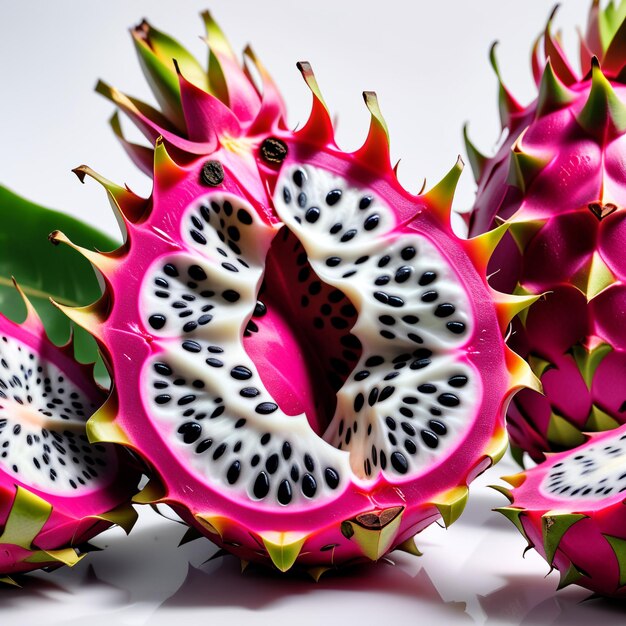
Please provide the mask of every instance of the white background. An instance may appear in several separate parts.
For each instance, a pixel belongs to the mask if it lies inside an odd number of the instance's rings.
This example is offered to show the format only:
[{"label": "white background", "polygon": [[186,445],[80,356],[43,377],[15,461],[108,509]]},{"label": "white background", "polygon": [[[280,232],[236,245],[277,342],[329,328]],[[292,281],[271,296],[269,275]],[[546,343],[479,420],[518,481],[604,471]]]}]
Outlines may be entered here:
[{"label": "white background", "polygon": [[[467,512],[448,532],[435,526],[422,534],[418,543],[425,557],[394,556],[395,566],[383,563],[313,583],[251,571],[241,576],[237,561],[230,556],[203,564],[214,551],[208,542],[198,541],[177,549],[184,528],[144,510],[139,525],[128,540],[116,529],[98,539],[108,550],[95,554],[72,570],[34,575],[22,590],[0,590],[0,625],[7,626],[33,624],[223,624],[351,624],[355,623],[416,624],[624,624],[626,613],[606,601],[579,602],[590,594],[576,587],[555,593],[558,578],[533,551],[522,560],[523,540],[505,519],[489,510],[504,503],[502,497],[483,486],[515,470],[504,462],[475,485]],[[338,117],[340,146],[355,149],[367,133],[368,116],[359,94],[365,89],[377,91],[391,131],[393,157],[402,159],[399,178],[410,190],[420,189],[424,177],[433,185],[463,151],[460,128],[469,119],[471,136],[484,151],[491,152],[499,137],[495,80],[487,58],[490,42],[500,39],[500,63],[508,84],[523,103],[534,95],[529,62],[530,47],[552,9],[549,3],[527,0],[420,1],[320,0],[312,2],[217,0],[210,7],[237,50],[250,42],[272,72],[289,104],[291,125],[305,120],[311,98],[294,66],[297,60],[311,61],[330,107]],[[0,183],[42,204],[67,211],[116,235],[115,224],[99,186],[92,184],[81,186],[69,170],[82,162],[139,192],[149,193],[149,182],[131,166],[106,124],[113,106],[92,91],[99,77],[138,97],[149,98],[127,30],[143,17],[177,37],[203,58],[201,10],[208,7],[200,1],[131,0],[84,1],[72,0],[0,0]],[[567,0],[556,21],[564,29],[566,48],[575,51],[575,25],[584,23],[588,1]],[[470,207],[474,190],[469,166],[462,178],[456,208]]]}]

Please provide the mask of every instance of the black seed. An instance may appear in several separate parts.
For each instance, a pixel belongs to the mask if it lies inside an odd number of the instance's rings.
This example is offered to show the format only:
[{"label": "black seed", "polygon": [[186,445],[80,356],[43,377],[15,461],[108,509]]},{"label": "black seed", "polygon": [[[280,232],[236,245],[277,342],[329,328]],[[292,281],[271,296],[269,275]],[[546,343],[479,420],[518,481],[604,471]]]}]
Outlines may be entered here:
[{"label": "black seed", "polygon": [[398,308],[402,307],[405,303],[403,299],[397,296],[389,296],[388,299],[388,304],[393,307]]},{"label": "black seed", "polygon": [[418,282],[419,286],[425,286],[430,284],[436,280],[437,276],[436,272],[430,271],[425,271],[421,276]]},{"label": "black seed", "polygon": [[404,416],[409,418],[413,417],[414,414],[412,410],[406,407],[399,407],[399,412]]},{"label": "black seed", "polygon": [[464,375],[455,375],[448,380],[449,385],[455,388],[460,388],[466,385],[469,379]]},{"label": "black seed", "polygon": [[179,274],[177,269],[173,264],[169,263],[165,265],[164,264],[163,270],[165,274],[171,277],[177,277]]},{"label": "black seed", "polygon": [[221,443],[215,450],[212,456],[213,460],[218,460],[225,452],[227,448],[227,444],[223,443]]},{"label": "black seed", "polygon": [[202,427],[196,422],[188,422],[181,425],[178,429],[178,433],[182,434],[184,443],[189,444],[194,443],[199,438],[202,433]]},{"label": "black seed", "polygon": [[271,438],[271,434],[270,433],[266,433],[261,437],[260,441],[261,445],[267,445],[269,442]]},{"label": "black seed", "polygon": [[294,482],[297,482],[299,479],[299,470],[298,466],[294,464],[291,469],[290,474],[291,477]]},{"label": "black seed", "polygon": [[368,402],[369,406],[373,406],[376,402],[377,401],[379,392],[377,387],[374,387],[370,392],[368,399]]},{"label": "black seed", "polygon": [[207,241],[205,237],[198,231],[194,229],[193,228],[190,232],[191,237],[198,243],[202,245],[206,245]]},{"label": "black seed", "polygon": [[274,453],[267,458],[265,465],[266,470],[271,474],[275,473],[277,471],[279,463],[279,459],[278,454]]},{"label": "black seed", "polygon": [[283,480],[280,484],[278,489],[277,496],[279,503],[285,505],[289,504],[292,499],[292,490],[291,485],[288,480]]},{"label": "black seed", "polygon": [[288,204],[291,202],[292,198],[290,190],[285,186],[283,189],[283,198],[285,203]]},{"label": "black seed", "polygon": [[305,496],[310,498],[314,497],[317,488],[317,484],[315,478],[309,474],[305,474],[302,479],[302,491]]},{"label": "black seed", "polygon": [[419,318],[417,316],[413,315],[406,315],[402,317],[402,320],[406,323],[411,324],[415,324],[419,322]]},{"label": "black seed", "polygon": [[385,452],[382,449],[380,452],[380,463],[381,469],[385,470],[387,465],[387,461]]},{"label": "black seed", "polygon": [[458,397],[454,394],[450,393],[443,393],[438,396],[438,401],[442,406],[451,407],[455,407],[459,405],[460,401]]},{"label": "black seed", "polygon": [[395,420],[392,417],[388,416],[385,419],[387,425],[391,430],[395,430],[397,425],[396,424]]},{"label": "black seed", "polygon": [[222,294],[222,297],[227,301],[233,303],[239,300],[241,295],[237,292],[233,290],[227,289],[229,290],[225,290]]},{"label": "black seed", "polygon": [[438,438],[436,434],[428,430],[422,430],[420,434],[422,439],[427,446],[432,449],[436,448],[439,442]]},{"label": "black seed", "polygon": [[387,386],[382,389],[382,390],[379,397],[379,402],[385,401],[387,399],[395,392],[395,387],[391,386]]},{"label": "black seed", "polygon": [[237,380],[247,380],[252,377],[252,373],[247,367],[239,365],[233,368],[230,373],[231,377]]},{"label": "black seed", "polygon": [[391,258],[389,255],[385,255],[379,260],[378,265],[378,267],[382,268],[383,267],[384,267],[390,262]]},{"label": "black seed", "polygon": [[370,231],[374,229],[378,226],[380,220],[380,216],[378,214],[375,214],[371,215],[365,220],[364,225],[364,229],[368,231]]},{"label": "black seed", "polygon": [[411,436],[415,436],[416,432],[415,429],[410,423],[406,422],[401,422],[401,426],[403,430],[406,434]]},{"label": "black seed", "polygon": [[260,392],[259,390],[253,387],[245,387],[240,391],[240,395],[243,397],[248,398],[252,398],[258,396]]},{"label": "black seed", "polygon": [[154,314],[149,317],[149,322],[150,326],[156,330],[163,328],[167,320],[165,316],[161,314]]},{"label": "black seed", "polygon": [[430,413],[434,416],[440,416],[442,415],[442,411],[437,407],[431,407],[429,410]]},{"label": "black seed", "polygon": [[392,332],[387,330],[381,330],[379,334],[384,338],[389,339],[394,339],[396,337],[395,333]]},{"label": "black seed", "polygon": [[445,435],[447,432],[447,427],[441,421],[435,420],[430,420],[428,424],[431,429],[438,435]]},{"label": "black seed", "polygon": [[330,206],[332,206],[336,204],[341,198],[342,194],[341,190],[337,189],[336,189],[329,191],[326,197],[326,203]]},{"label": "black seed", "polygon": [[215,160],[212,160],[205,162],[201,170],[200,177],[200,183],[205,186],[214,187],[220,185],[224,179],[224,171],[220,162]]},{"label": "black seed", "polygon": [[160,298],[167,298],[169,297],[169,293],[170,292],[158,290],[160,291],[155,291],[155,295]]},{"label": "black seed", "polygon": [[445,325],[451,333],[456,334],[462,334],[465,330],[465,324],[461,322],[449,322]]},{"label": "black seed", "polygon": [[202,281],[206,280],[207,276],[204,270],[200,266],[196,265],[191,265],[188,269],[188,273],[191,278],[197,281]]},{"label": "black seed", "polygon": [[410,277],[412,272],[412,268],[408,266],[401,266],[396,272],[395,277],[395,281],[399,283],[403,283],[407,281]]},{"label": "black seed", "polygon": [[227,479],[228,483],[232,485],[238,480],[240,474],[241,468],[241,462],[237,460],[232,463],[227,472]]},{"label": "black seed", "polygon": [[223,268],[229,270],[227,271],[235,272],[239,272],[238,268],[233,265],[233,264],[226,262],[221,263],[221,264]]},{"label": "black seed", "polygon": [[342,275],[342,278],[348,278],[356,274],[356,270],[352,270],[347,272]]},{"label": "black seed", "polygon": [[346,446],[347,445],[349,445],[352,435],[352,429],[353,428],[349,427],[346,432],[345,439],[344,438]]},{"label": "black seed", "polygon": [[[224,212],[226,216],[231,216],[233,212],[233,207],[231,203],[231,202],[227,201],[227,200],[223,202],[223,206]],[[220,222],[223,227],[222,221],[220,221]]]},{"label": "black seed", "polygon": [[214,409],[210,416],[210,419],[214,419],[220,416],[224,413],[225,409],[225,405],[221,405]]},{"label": "black seed", "polygon": [[355,237],[357,233],[357,229],[350,229],[343,234],[340,239],[341,242],[347,242],[351,240]]},{"label": "black seed", "polygon": [[240,208],[237,213],[237,217],[240,222],[245,225],[249,225],[252,224],[252,218],[250,214],[245,209],[241,208]]},{"label": "black seed", "polygon": [[198,324],[201,325],[205,325],[209,323],[213,318],[213,316],[209,314],[204,314],[198,318]]},{"label": "black seed", "polygon": [[358,393],[354,400],[354,402],[353,407],[355,412],[359,412],[363,407],[365,399],[362,393]]},{"label": "black seed", "polygon": [[208,346],[207,350],[208,350],[209,353],[216,354],[220,354],[224,352],[223,348],[222,348],[218,346]]},{"label": "black seed", "polygon": [[283,162],[286,157],[288,152],[288,148],[285,142],[275,137],[267,137],[262,143],[260,149],[261,158],[266,162],[272,164],[279,164]]},{"label": "black seed", "polygon": [[198,324],[194,321],[191,321],[184,324],[183,329],[184,332],[191,332],[196,329]]},{"label": "black seed", "polygon": [[191,403],[195,401],[196,397],[194,394],[190,394],[183,396],[179,399],[177,404],[180,406],[184,406]]},{"label": "black seed", "polygon": [[155,278],[154,283],[158,286],[164,288],[168,288],[169,284],[167,280],[166,280],[162,277],[159,277]]},{"label": "black seed", "polygon": [[289,442],[284,442],[282,448],[282,454],[284,459],[288,461],[291,456],[292,450]]},{"label": "black seed", "polygon": [[363,380],[369,376],[370,372],[366,370],[361,370],[354,375],[354,380],[359,381]]},{"label": "black seed", "polygon": [[389,300],[389,296],[386,292],[378,291],[373,293],[373,295],[375,299],[384,304],[388,304]]},{"label": "black seed", "polygon": [[304,463],[306,468],[309,472],[313,472],[315,470],[315,466],[314,462],[312,458],[309,454],[305,454],[304,459]]},{"label": "black seed", "polygon": [[337,257],[329,257],[326,261],[326,265],[329,267],[335,267],[341,263],[341,258]]},{"label": "black seed", "polygon": [[431,363],[430,359],[424,358],[426,359],[419,359],[412,362],[410,366],[410,369],[414,370],[421,369],[427,366]]},{"label": "black seed", "polygon": [[186,340],[182,342],[182,345],[183,349],[192,353],[199,353],[201,350],[201,346],[198,342],[191,340]]},{"label": "black seed", "polygon": [[307,198],[306,193],[303,192],[299,193],[297,198],[297,202],[300,208],[304,208],[306,206],[307,202]]},{"label": "black seed", "polygon": [[161,394],[157,396],[156,395],[155,401],[157,404],[162,405],[166,404],[171,401],[171,396],[167,394]]},{"label": "black seed", "polygon": [[255,454],[251,459],[251,465],[252,467],[256,467],[260,461],[260,456],[257,454]]},{"label": "black seed", "polygon": [[341,223],[336,223],[329,229],[330,234],[337,234],[342,228],[343,227]]},{"label": "black seed", "polygon": [[324,475],[326,483],[331,489],[335,489],[339,484],[339,476],[337,472],[332,468],[326,468],[324,471]]},{"label": "black seed", "polygon": [[305,216],[306,221],[312,224],[316,222],[319,218],[321,213],[320,214],[320,209],[317,207],[311,207],[306,211]]},{"label": "black seed", "polygon": [[442,318],[448,317],[454,313],[456,309],[453,304],[447,303],[442,303],[437,306],[434,312],[435,316]]},{"label": "black seed", "polygon": [[391,463],[393,467],[397,472],[401,474],[405,474],[408,470],[408,463],[406,457],[401,453],[396,451],[391,454],[390,459]]},{"label": "black seed", "polygon": [[263,402],[256,406],[255,411],[260,414],[266,415],[275,412],[278,408],[277,404],[270,402]]},{"label": "black seed", "polygon": [[417,389],[419,392],[427,394],[435,393],[437,390],[436,386],[432,384],[428,383],[425,383],[418,386]]},{"label": "black seed", "polygon": [[417,449],[416,445],[414,441],[410,439],[405,439],[404,442],[404,446],[408,453],[412,455],[416,453]]},{"label": "black seed", "polygon": [[270,485],[268,476],[264,471],[260,472],[255,481],[253,488],[253,492],[256,498],[261,499],[265,498],[269,491]]},{"label": "black seed", "polygon": [[368,208],[371,204],[373,199],[371,196],[366,196],[362,197],[359,203],[359,208],[360,210],[364,210]]}]

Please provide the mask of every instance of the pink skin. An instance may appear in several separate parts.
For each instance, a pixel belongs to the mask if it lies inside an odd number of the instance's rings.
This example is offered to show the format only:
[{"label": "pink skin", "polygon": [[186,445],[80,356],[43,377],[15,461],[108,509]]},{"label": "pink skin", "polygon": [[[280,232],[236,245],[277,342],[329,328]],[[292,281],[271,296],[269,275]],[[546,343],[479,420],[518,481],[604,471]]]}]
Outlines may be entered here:
[{"label": "pink skin", "polygon": [[[118,467],[113,468],[108,484],[94,489],[85,489],[75,496],[65,496],[47,493],[18,480],[10,473],[0,467],[0,527],[4,525],[11,511],[17,487],[22,487],[48,502],[53,508],[47,521],[33,542],[33,549],[54,550],[84,543],[110,526],[109,522],[97,519],[97,515],[102,515],[127,502],[135,492],[140,474],[129,462],[129,456],[121,449],[117,449]],[[11,337],[28,346],[43,359],[53,363],[98,406],[103,402],[106,396],[93,380],[92,368],[78,364],[72,357],[74,347],[71,343],[62,348],[55,347],[47,338],[42,324],[31,309],[26,321],[19,325],[0,315],[0,333]],[[43,567],[56,567],[61,564],[57,561],[46,563],[28,563],[23,561],[32,552],[14,545],[0,545],[0,574],[20,573]]]},{"label": "pink skin", "polygon": [[526,478],[522,485],[512,490],[513,500],[511,507],[524,509],[521,519],[525,533],[536,550],[545,558],[545,553],[542,535],[542,515],[550,511],[585,514],[587,518],[575,523],[564,535],[555,554],[554,566],[561,571],[566,571],[572,563],[580,570],[588,574],[576,583],[603,595],[622,597],[626,594],[626,588],[619,588],[619,567],[615,553],[603,535],[626,539],[626,508],[623,503],[625,494],[618,493],[593,501],[556,498],[542,491],[541,484],[548,471],[557,463],[588,446],[601,444],[605,440],[626,433],[626,426],[622,426],[619,430],[593,435],[590,441],[574,450],[553,455],[547,461],[525,473]]},{"label": "pink skin", "polygon": [[[479,181],[477,197],[470,223],[470,234],[475,235],[494,227],[496,217],[517,222],[539,221],[544,223],[526,243],[522,254],[510,235],[505,237],[490,261],[491,285],[510,294],[519,286],[527,292],[547,295],[533,306],[524,325],[516,321],[509,345],[524,357],[539,356],[557,367],[541,376],[547,396],[541,397],[533,391],[524,391],[513,401],[508,414],[510,434],[514,445],[528,452],[534,460],[541,461],[552,446],[546,437],[551,407],[579,428],[584,428],[592,401],[603,408],[606,404],[598,393],[599,389],[620,388],[623,381],[621,368],[608,366],[598,369],[589,391],[568,352],[577,344],[592,346],[601,341],[608,343],[618,353],[617,360],[623,360],[622,350],[626,349],[624,330],[625,291],[623,253],[626,242],[626,189],[623,160],[626,149],[626,136],[600,122],[592,135],[582,128],[576,119],[586,104],[591,88],[590,73],[580,80],[572,71],[559,48],[546,31],[546,52],[558,77],[570,90],[574,101],[554,111],[537,115],[537,101],[512,113],[509,121],[507,138],[497,154],[487,161]],[[615,282],[588,302],[571,284],[590,264],[595,252],[615,276]],[[547,163],[527,184],[524,192],[507,181],[511,160],[511,150],[519,139],[522,151]],[[612,66],[603,69],[619,99],[626,102],[626,87],[616,79],[618,71]],[[599,220],[589,209],[589,204],[614,203],[619,209]],[[533,61],[535,78],[539,86],[543,71],[537,54]],[[624,413],[613,407],[607,412],[621,424],[624,420]],[[584,63],[590,70],[591,56],[586,54]]]},{"label": "pink skin", "polygon": [[[353,477],[342,490],[320,504],[265,508],[218,490],[182,464],[159,433],[158,427],[152,421],[149,407],[135,390],[141,388],[145,363],[164,350],[166,342],[152,335],[152,329],[143,323],[138,298],[147,269],[159,258],[177,252],[191,252],[181,240],[183,209],[196,197],[203,196],[210,190],[199,184],[199,172],[207,157],[180,167],[168,165],[169,173],[157,166],[150,213],[139,223],[127,223],[128,239],[122,254],[116,253],[118,262],[104,272],[110,297],[107,319],[94,331],[106,351],[116,383],[118,410],[116,421],[129,438],[130,444],[155,469],[166,491],[160,501],[168,503],[189,523],[208,533],[195,519],[195,513],[232,519],[221,538],[211,533],[210,538],[247,561],[267,558],[256,536],[268,531],[292,531],[308,536],[298,561],[304,565],[331,565],[364,558],[357,544],[342,536],[339,523],[363,513],[398,506],[405,508],[400,529],[394,541],[395,546],[440,517],[432,502],[445,491],[469,482],[492,463],[484,452],[493,436],[503,428],[502,418],[510,385],[505,360],[504,345],[490,291],[467,251],[467,243],[456,238],[423,197],[410,196],[396,181],[389,166],[381,176],[358,165],[360,156],[341,153],[332,143],[315,147],[276,127],[273,132],[288,144],[289,155],[283,166],[298,161],[325,168],[367,186],[397,210],[398,224],[392,236],[413,230],[428,238],[445,255],[472,296],[474,332],[458,350],[458,359],[470,362],[489,383],[483,387],[483,396],[476,409],[473,425],[451,453],[420,474],[390,481],[381,474],[370,482]],[[287,379],[272,370],[262,376],[269,391],[288,413],[306,412],[314,429],[321,430],[325,418],[316,407],[310,368],[294,362],[303,337],[291,328],[281,310],[270,311],[261,331],[243,343],[260,371],[275,369],[277,363],[296,374]],[[267,223],[278,223],[263,186],[254,180],[252,169],[223,149],[209,155],[224,164],[225,180],[215,191],[227,191],[246,198]],[[279,268],[293,266],[293,258],[268,259],[266,275],[279,295],[292,288],[288,270],[281,276]],[[262,163],[261,169],[271,182],[278,173]],[[320,352],[335,350],[332,335]],[[334,544],[335,548],[321,551],[322,547]]]}]

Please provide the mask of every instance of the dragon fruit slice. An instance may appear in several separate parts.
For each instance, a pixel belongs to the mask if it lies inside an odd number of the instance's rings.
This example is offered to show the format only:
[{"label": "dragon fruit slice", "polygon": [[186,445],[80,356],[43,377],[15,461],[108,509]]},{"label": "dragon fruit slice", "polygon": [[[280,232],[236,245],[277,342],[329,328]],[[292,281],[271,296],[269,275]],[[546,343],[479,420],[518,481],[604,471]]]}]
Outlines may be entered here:
[{"label": "dragon fruit slice", "polygon": [[[626,60],[622,44],[626,27],[626,4],[612,4],[603,10],[593,1],[587,33],[580,45],[582,70],[579,76],[565,56],[557,38],[552,35],[552,16],[543,35],[545,66],[537,43],[533,52],[533,71],[539,90],[538,99],[523,108],[500,83],[500,105],[506,138],[497,154],[488,160],[467,141],[467,146],[479,187],[470,222],[470,233],[475,235],[506,219],[511,227],[494,253],[489,267],[493,286],[507,293],[548,294],[515,322],[509,345],[528,360],[543,384],[545,397],[526,389],[516,396],[508,414],[512,444],[540,462],[547,451],[568,449],[584,442],[583,432],[609,430],[625,422],[625,397],[619,397],[619,381],[623,379],[625,357],[623,300],[624,278],[623,246],[625,187],[623,163],[626,122],[626,86],[623,79]],[[501,76],[492,50],[494,69]]]},{"label": "dragon fruit slice", "polygon": [[28,312],[27,320],[19,325],[0,315],[0,529],[0,582],[16,584],[10,576],[40,568],[56,568],[63,564],[73,565],[81,559],[80,548],[97,534],[114,524],[120,524],[128,533],[137,517],[129,501],[137,489],[140,475],[126,451],[110,444],[90,444],[86,435],[86,421],[107,396],[94,382],[92,368],[74,362],[72,342],[59,349],[50,342],[32,306],[24,296]]},{"label": "dragon fruit slice", "polygon": [[547,561],[550,566],[559,570],[561,575],[559,588],[575,583],[603,595],[621,597],[626,596],[626,509],[624,503],[626,488],[626,425],[610,431],[591,435],[586,443],[572,450],[552,455],[543,463],[524,473],[504,478],[515,488],[511,491],[497,486],[510,500],[511,504],[498,510],[511,520],[529,542]]},{"label": "dragon fruit slice", "polygon": [[[112,254],[99,254],[77,247],[101,273],[107,288],[102,300],[85,309],[65,309],[67,314],[96,337],[107,354],[115,387],[105,406],[88,422],[94,440],[121,442],[140,453],[155,471],[140,500],[168,504],[190,525],[243,560],[271,563],[284,572],[297,563],[316,576],[338,564],[378,558],[395,548],[417,551],[411,537],[438,518],[450,525],[460,514],[468,496],[468,482],[498,459],[508,445],[502,417],[512,391],[534,381],[524,362],[506,347],[501,336],[513,315],[529,304],[530,298],[497,294],[486,284],[485,271],[488,259],[504,228],[472,241],[458,239],[449,227],[450,205],[460,166],[425,196],[413,196],[400,186],[390,165],[386,128],[373,93],[364,94],[372,121],[365,145],[354,153],[344,153],[335,145],[333,127],[308,63],[299,66],[313,94],[313,111],[302,131],[289,132],[265,71],[257,64],[264,83],[262,102],[248,98],[248,86],[213,22],[208,23],[214,71],[217,63],[229,96],[213,96],[178,75],[186,135],[163,134],[155,143],[152,197],[145,201],[82,167],[76,173],[93,176],[105,186],[127,233],[125,245]],[[154,127],[111,88],[109,94],[152,136]],[[213,143],[193,141],[191,129],[201,127]],[[60,232],[53,239],[72,245]]]}]

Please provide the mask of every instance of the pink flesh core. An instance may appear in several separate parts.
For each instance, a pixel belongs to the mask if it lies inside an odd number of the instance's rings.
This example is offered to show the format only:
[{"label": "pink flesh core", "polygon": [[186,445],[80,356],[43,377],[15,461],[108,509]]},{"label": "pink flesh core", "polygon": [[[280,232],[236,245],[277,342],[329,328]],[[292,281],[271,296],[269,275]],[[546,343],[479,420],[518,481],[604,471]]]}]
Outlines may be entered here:
[{"label": "pink flesh core", "polygon": [[[267,313],[260,319],[253,319],[261,330],[244,337],[244,346],[255,362],[262,380],[273,398],[288,415],[305,414],[314,431],[321,437],[332,418],[336,403],[336,393],[344,382],[360,355],[360,350],[347,350],[344,338],[356,320],[356,311],[348,320],[348,327],[339,330],[330,324],[330,312],[323,318],[318,306],[303,306],[302,300],[326,303],[331,292],[338,292],[332,307],[337,312],[351,306],[345,295],[319,280],[313,271],[297,238],[284,228],[274,239],[266,258],[265,274],[269,278],[260,289],[259,298],[267,308]],[[333,362],[342,361],[346,364],[337,371],[333,371]],[[324,325],[320,328],[316,327],[316,318]],[[352,343],[359,341],[352,337]]]}]

